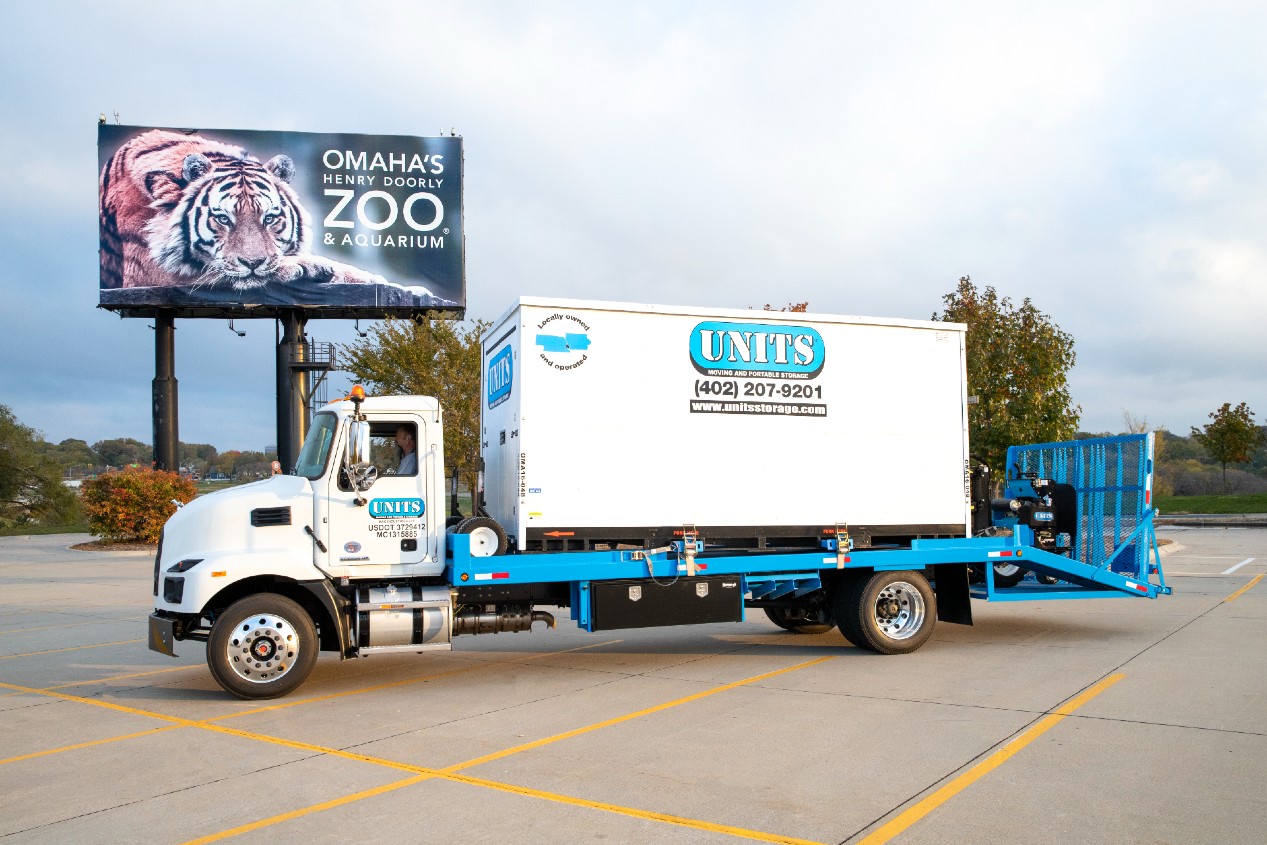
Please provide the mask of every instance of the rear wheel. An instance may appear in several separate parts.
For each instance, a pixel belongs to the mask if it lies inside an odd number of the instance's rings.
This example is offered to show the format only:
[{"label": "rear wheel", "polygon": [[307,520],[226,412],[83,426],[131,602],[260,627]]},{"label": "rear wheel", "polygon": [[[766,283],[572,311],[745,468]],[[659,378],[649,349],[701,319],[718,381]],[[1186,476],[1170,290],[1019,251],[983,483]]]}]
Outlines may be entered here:
[{"label": "rear wheel", "polygon": [[319,647],[315,625],[305,610],[291,599],[276,594],[264,593],[243,598],[232,605],[217,618],[208,637],[206,655],[211,674],[223,689],[243,699],[267,699],[287,695],[305,681],[316,663]]},{"label": "rear wheel", "polygon": [[837,593],[836,618],[843,634],[852,644],[884,654],[900,654],[915,651],[930,638],[935,624],[936,608],[934,595],[926,577],[915,570],[892,572],[878,572],[858,581]]},{"label": "rear wheel", "polygon": [[488,517],[474,516],[461,521],[454,530],[460,534],[470,535],[470,549],[472,557],[483,557],[504,554],[508,548],[508,540],[504,530],[496,521]]},{"label": "rear wheel", "polygon": [[836,625],[831,613],[826,607],[813,605],[800,608],[770,607],[764,608],[765,615],[777,626],[793,633],[808,635],[821,634],[829,631]]}]

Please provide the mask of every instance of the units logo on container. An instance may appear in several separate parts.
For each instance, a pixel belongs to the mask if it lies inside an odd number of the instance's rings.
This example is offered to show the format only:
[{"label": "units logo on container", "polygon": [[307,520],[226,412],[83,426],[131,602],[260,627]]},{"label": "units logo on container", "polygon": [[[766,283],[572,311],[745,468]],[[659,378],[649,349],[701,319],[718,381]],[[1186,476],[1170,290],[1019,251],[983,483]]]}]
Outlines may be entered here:
[{"label": "units logo on container", "polygon": [[513,362],[512,347],[508,345],[494,356],[488,366],[486,382],[488,408],[491,409],[506,401],[511,396],[513,381]]},{"label": "units logo on container", "polygon": [[425,512],[425,505],[423,500],[419,498],[389,498],[379,499],[370,500],[368,507],[370,516],[376,519],[393,518],[412,518],[421,517]]},{"label": "units logo on container", "polygon": [[573,370],[588,361],[588,351],[591,342],[588,336],[590,326],[573,314],[554,313],[537,324],[536,344],[541,350],[539,354],[541,359],[552,368],[562,371]]},{"label": "units logo on container", "polygon": [[706,321],[695,326],[690,335],[690,358],[697,372],[710,376],[788,379],[813,379],[820,373],[825,363],[825,343],[820,333],[811,327],[785,324],[765,324]]}]

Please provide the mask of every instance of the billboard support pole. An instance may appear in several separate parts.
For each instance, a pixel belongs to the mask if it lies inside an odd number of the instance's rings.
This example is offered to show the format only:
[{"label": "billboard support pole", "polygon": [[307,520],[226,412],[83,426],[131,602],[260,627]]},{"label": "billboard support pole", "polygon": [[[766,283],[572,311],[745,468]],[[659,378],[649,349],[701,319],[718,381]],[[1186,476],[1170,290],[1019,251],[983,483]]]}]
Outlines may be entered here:
[{"label": "billboard support pole", "polygon": [[161,310],[155,314],[155,377],[152,384],[154,465],[156,469],[177,472],[179,467],[177,380],[175,374],[174,312]]},{"label": "billboard support pole", "polygon": [[288,472],[294,468],[308,428],[307,405],[308,372],[302,366],[307,357],[307,344],[304,332],[306,323],[300,311],[291,309],[280,313],[281,336],[277,348],[276,392],[278,456],[284,470]]}]

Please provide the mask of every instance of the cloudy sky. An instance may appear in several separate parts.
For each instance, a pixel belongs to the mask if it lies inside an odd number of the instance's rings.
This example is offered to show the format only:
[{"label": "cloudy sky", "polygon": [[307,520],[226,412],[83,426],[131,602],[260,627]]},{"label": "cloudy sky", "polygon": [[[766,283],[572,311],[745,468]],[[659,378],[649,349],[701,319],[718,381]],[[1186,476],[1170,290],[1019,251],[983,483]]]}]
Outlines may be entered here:
[{"label": "cloudy sky", "polygon": [[[676,2],[149,2],[71,3],[43,0],[6,3],[6,48],[0,55],[0,300],[3,403],[52,441],[130,436],[150,442],[154,346],[150,322],[98,310],[97,114],[134,125],[425,135],[455,129],[464,139],[468,315],[495,318],[520,294],[740,308],[807,300],[815,312],[928,319],[962,274],[1017,300],[1028,296],[1077,341],[1071,385],[1086,431],[1121,431],[1124,412],[1183,434],[1223,402],[1246,402],[1267,422],[1267,4],[1259,2],[1040,3]],[[274,443],[274,322],[238,320],[239,339],[222,320],[182,320],[176,330],[181,440],[248,450]],[[348,322],[312,321],[309,336],[339,343],[353,338]]]}]

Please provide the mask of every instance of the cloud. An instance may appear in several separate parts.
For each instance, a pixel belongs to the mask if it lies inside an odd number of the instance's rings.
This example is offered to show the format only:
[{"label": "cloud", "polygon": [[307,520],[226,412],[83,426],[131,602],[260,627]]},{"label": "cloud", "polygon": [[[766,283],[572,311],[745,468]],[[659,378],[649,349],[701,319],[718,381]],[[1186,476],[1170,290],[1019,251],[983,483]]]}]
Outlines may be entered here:
[{"label": "cloud", "polygon": [[[95,117],[117,111],[130,124],[428,135],[453,127],[465,136],[467,271],[472,316],[494,317],[521,294],[735,307],[806,300],[824,312],[927,318],[962,274],[1036,304],[1076,338],[1079,360],[1071,378],[1087,429],[1120,428],[1122,407],[1184,430],[1226,400],[1267,406],[1260,323],[1264,308],[1262,220],[1267,219],[1267,66],[1261,46],[1267,9],[1248,3],[1197,9],[1182,3],[1041,6],[712,2],[581,3],[224,2],[215,16],[134,0],[64,13],[39,2],[10,4],[11,47],[0,58],[0,89],[10,107],[0,138],[0,301],[10,319],[0,349],[30,383],[55,386],[74,401],[21,392],[10,399],[20,418],[57,438],[148,437],[153,338],[142,320],[122,321],[96,310]],[[249,336],[240,342],[218,321],[179,322],[177,356],[183,439],[252,449],[274,440],[272,323],[242,320]],[[313,321],[308,332],[319,339],[348,340],[345,323]]]}]

